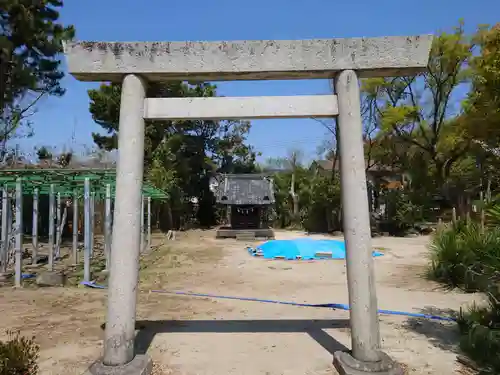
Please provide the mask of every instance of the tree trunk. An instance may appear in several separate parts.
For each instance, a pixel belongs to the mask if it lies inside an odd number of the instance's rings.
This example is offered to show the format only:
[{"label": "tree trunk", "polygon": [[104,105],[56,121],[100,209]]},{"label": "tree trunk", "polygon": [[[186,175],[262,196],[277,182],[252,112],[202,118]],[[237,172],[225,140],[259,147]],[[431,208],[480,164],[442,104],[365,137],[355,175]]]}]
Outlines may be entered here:
[{"label": "tree trunk", "polygon": [[489,203],[491,200],[491,179],[488,175],[487,185],[486,194],[486,199]]},{"label": "tree trunk", "polygon": [[167,201],[162,204],[160,208],[159,207],[158,223],[157,227],[163,232],[167,232],[169,230],[176,229],[174,227],[172,210],[171,207],[170,202]]},{"label": "tree trunk", "polygon": [[290,190],[290,194],[292,198],[293,204],[293,211],[294,219],[296,219],[298,217],[299,213],[299,206],[298,197],[296,193],[295,192],[295,172],[292,172],[291,183]]},{"label": "tree trunk", "polygon": [[336,175],[336,167],[338,160],[339,162],[340,154],[339,129],[337,119],[334,119],[335,123],[335,135],[334,133],[335,139],[335,149],[331,173],[332,173],[331,177],[332,183],[335,181]]}]

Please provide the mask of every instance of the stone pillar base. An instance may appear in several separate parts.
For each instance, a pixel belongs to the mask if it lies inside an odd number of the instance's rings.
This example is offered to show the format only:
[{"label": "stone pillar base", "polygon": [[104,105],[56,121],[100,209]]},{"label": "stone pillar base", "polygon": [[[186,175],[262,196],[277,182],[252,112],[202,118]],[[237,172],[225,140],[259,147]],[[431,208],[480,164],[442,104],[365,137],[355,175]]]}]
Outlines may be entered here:
[{"label": "stone pillar base", "polygon": [[365,375],[369,374],[388,375],[404,375],[404,370],[402,366],[393,360],[386,354],[382,352],[380,354],[381,360],[377,362],[362,362],[357,360],[348,352],[334,352],[334,359],[333,363],[340,375]]},{"label": "stone pillar base", "polygon": [[64,286],[66,282],[66,276],[62,273],[58,271],[45,271],[37,275],[36,282],[37,286],[47,287]]},{"label": "stone pillar base", "polygon": [[104,277],[108,277],[109,275],[109,269],[105,269],[99,272],[99,276]]},{"label": "stone pillar base", "polygon": [[151,358],[147,355],[136,355],[133,360],[125,365],[119,366],[107,366],[103,364],[102,360],[99,360],[93,363],[89,368],[83,375],[152,375],[153,366]]}]

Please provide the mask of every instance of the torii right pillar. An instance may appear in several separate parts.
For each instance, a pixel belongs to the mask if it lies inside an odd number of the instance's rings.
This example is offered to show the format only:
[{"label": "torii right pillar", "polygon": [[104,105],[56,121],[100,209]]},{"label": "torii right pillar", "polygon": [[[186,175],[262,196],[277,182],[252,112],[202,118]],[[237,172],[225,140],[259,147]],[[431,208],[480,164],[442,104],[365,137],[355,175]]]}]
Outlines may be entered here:
[{"label": "torii right pillar", "polygon": [[338,118],[340,142],[341,179],[344,237],[346,245],[346,259],[350,312],[350,321],[352,344],[352,353],[342,352],[335,352],[334,357],[334,364],[341,375],[357,375],[371,373],[398,375],[403,373],[403,369],[387,355],[380,350],[380,338],[373,258],[372,254],[370,221],[365,166],[360,101],[359,78],[354,70],[344,70],[335,77],[335,89],[337,96],[339,111]]}]

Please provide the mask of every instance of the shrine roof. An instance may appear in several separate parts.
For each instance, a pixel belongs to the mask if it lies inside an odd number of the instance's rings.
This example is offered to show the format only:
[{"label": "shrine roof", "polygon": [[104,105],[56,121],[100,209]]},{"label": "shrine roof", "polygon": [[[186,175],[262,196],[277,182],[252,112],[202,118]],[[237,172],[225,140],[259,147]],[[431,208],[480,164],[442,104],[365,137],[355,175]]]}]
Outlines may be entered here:
[{"label": "shrine roof", "polygon": [[217,203],[227,205],[269,205],[275,202],[273,183],[272,178],[266,175],[256,174],[222,174],[212,179],[210,184],[216,198]]}]

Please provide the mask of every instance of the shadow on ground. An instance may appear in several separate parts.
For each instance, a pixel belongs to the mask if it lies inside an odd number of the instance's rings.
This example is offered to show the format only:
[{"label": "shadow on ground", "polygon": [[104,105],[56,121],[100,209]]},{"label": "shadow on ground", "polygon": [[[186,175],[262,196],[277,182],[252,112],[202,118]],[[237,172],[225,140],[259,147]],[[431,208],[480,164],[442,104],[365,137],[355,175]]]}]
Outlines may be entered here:
[{"label": "shadow on ground", "polygon": [[[306,333],[326,350],[332,354],[337,351],[348,351],[348,348],[339,342],[327,333],[324,329],[332,329],[349,328],[349,319],[327,320],[306,320],[298,319],[296,320],[156,320],[158,321],[145,320],[136,322],[136,328],[138,331],[135,342],[136,349],[136,353],[141,354],[146,353],[152,342],[156,334],[167,333],[295,333]],[[100,328],[104,328],[103,324]]]},{"label": "shadow on ground", "polygon": [[[445,350],[456,352],[460,338],[460,334],[458,326],[456,322],[451,322],[417,318],[408,318],[403,325],[404,328],[408,330],[424,336],[428,338],[429,342],[435,346]],[[422,314],[456,318],[459,314],[455,311],[450,309],[441,309],[431,306],[423,308],[418,312]]]}]

